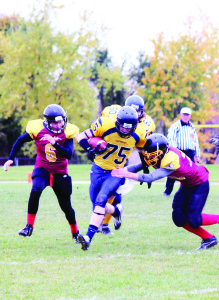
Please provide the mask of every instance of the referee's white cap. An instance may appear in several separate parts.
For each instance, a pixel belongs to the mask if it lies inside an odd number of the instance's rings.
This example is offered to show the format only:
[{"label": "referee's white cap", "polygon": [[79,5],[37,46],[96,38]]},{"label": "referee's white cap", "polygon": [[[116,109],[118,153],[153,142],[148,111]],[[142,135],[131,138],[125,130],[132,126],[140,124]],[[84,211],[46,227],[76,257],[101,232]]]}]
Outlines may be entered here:
[{"label": "referee's white cap", "polygon": [[187,114],[191,115],[191,113],[192,113],[190,108],[186,107],[183,107],[180,112],[180,114]]}]

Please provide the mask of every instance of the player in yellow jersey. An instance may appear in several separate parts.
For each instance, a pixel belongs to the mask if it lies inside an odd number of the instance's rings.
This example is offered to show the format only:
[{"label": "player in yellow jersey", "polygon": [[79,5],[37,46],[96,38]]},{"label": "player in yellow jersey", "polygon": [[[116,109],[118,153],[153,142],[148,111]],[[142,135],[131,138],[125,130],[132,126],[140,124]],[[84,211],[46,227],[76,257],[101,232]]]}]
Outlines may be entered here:
[{"label": "player in yellow jersey", "polygon": [[138,120],[141,125],[147,130],[147,136],[155,132],[155,124],[152,118],[145,113],[144,110],[144,101],[140,96],[136,95],[132,95],[128,97],[125,102],[125,105],[133,107],[137,112],[138,114]]},{"label": "player in yellow jersey", "polygon": [[[137,112],[138,114],[138,120],[140,125],[145,129],[147,133],[146,134],[147,137],[155,132],[155,124],[152,118],[145,113],[144,110],[144,101],[140,96],[136,95],[131,95],[126,99],[125,104],[126,105],[133,107]],[[144,169],[143,167],[143,172],[147,174],[149,173],[149,171],[148,167],[144,164],[143,163]],[[142,162],[144,161],[144,157],[143,157],[142,153],[139,153],[139,156]],[[152,187],[151,186],[151,183],[148,183],[148,188]],[[143,183],[142,181],[141,185]]]},{"label": "player in yellow jersey", "polygon": [[124,106],[119,111],[116,121],[113,118],[103,117],[98,118],[96,122],[91,125],[91,128],[86,130],[78,135],[77,139],[82,148],[88,152],[92,150],[88,143],[88,139],[95,136],[103,138],[107,143],[107,148],[105,152],[101,154],[97,153],[92,166],[91,171],[90,198],[93,205],[93,213],[91,217],[86,236],[79,233],[78,240],[81,243],[83,251],[88,249],[92,239],[102,222],[106,214],[110,214],[114,216],[115,225],[121,225],[121,216],[123,208],[121,204],[116,205],[115,207],[108,203],[107,202],[110,197],[115,194],[116,190],[124,183],[124,179],[113,177],[111,175],[111,171],[116,168],[116,166],[124,167],[125,164],[135,146],[139,147],[143,147],[145,143],[146,130],[141,126],[138,125],[138,116],[135,110],[128,106]]},{"label": "player in yellow jersey", "polygon": [[108,117],[112,118],[116,120],[117,119],[117,115],[119,111],[121,108],[121,106],[116,104],[113,105],[105,107],[101,114],[102,117]]},{"label": "player in yellow jersey", "polygon": [[[116,104],[113,104],[113,105],[105,107],[101,114],[102,117],[108,117],[113,119],[116,120],[117,118],[118,111],[121,109],[121,106]],[[103,224],[98,228],[98,232],[100,232],[106,235],[113,235],[114,233],[110,230],[109,225],[109,223],[112,217],[111,215],[106,215],[103,221]],[[121,194],[119,194],[115,193],[117,194],[112,196],[108,199],[108,203],[113,204],[113,206],[117,205],[117,204],[121,203]],[[120,228],[116,228],[117,230]]]}]

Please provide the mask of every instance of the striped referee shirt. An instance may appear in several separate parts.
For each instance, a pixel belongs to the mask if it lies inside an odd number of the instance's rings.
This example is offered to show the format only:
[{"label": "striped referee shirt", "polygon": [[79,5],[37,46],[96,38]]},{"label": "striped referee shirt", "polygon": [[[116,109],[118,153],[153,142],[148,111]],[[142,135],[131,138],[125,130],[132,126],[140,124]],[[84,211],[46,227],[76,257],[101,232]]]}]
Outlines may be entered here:
[{"label": "striped referee shirt", "polygon": [[189,123],[187,124],[183,122],[181,121],[183,120],[179,120],[172,124],[168,131],[168,138],[170,145],[181,150],[195,150],[195,155],[196,157],[200,157],[200,151],[198,138],[196,130],[193,124],[189,121]]}]

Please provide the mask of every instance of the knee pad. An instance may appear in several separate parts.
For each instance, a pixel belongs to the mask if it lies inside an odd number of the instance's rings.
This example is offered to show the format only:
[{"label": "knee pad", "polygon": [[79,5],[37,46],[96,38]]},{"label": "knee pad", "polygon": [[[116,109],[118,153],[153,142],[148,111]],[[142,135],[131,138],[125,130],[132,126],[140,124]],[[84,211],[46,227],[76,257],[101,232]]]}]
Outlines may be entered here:
[{"label": "knee pad", "polygon": [[67,174],[54,174],[53,177],[53,186],[56,191],[58,190],[59,192],[60,193],[66,196],[70,196],[72,193],[72,183],[71,176],[70,176]]},{"label": "knee pad", "polygon": [[182,209],[176,208],[178,209],[174,209],[172,213],[172,219],[174,223],[177,227],[183,227],[186,223],[186,219],[184,215],[181,210]]},{"label": "knee pad", "polygon": [[95,203],[95,206],[98,206],[105,207],[108,200],[108,196],[104,194],[97,196]]},{"label": "knee pad", "polygon": [[188,223],[193,229],[197,229],[198,227],[202,225],[202,219],[201,215],[199,215],[187,214],[186,217]]}]

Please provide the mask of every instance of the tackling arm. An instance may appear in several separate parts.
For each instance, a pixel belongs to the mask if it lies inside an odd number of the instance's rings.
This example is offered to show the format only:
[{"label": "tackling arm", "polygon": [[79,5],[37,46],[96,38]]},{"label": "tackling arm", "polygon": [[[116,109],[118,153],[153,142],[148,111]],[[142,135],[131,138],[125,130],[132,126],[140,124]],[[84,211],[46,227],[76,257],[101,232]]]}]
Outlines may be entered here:
[{"label": "tackling arm", "polygon": [[162,169],[157,169],[152,172],[149,174],[139,174],[133,173],[127,170],[127,168],[117,168],[118,169],[112,170],[111,175],[116,177],[125,178],[123,177],[127,178],[142,182],[148,182],[150,183],[156,180],[158,180],[167,176],[171,174],[174,170],[169,170],[161,168]]}]

